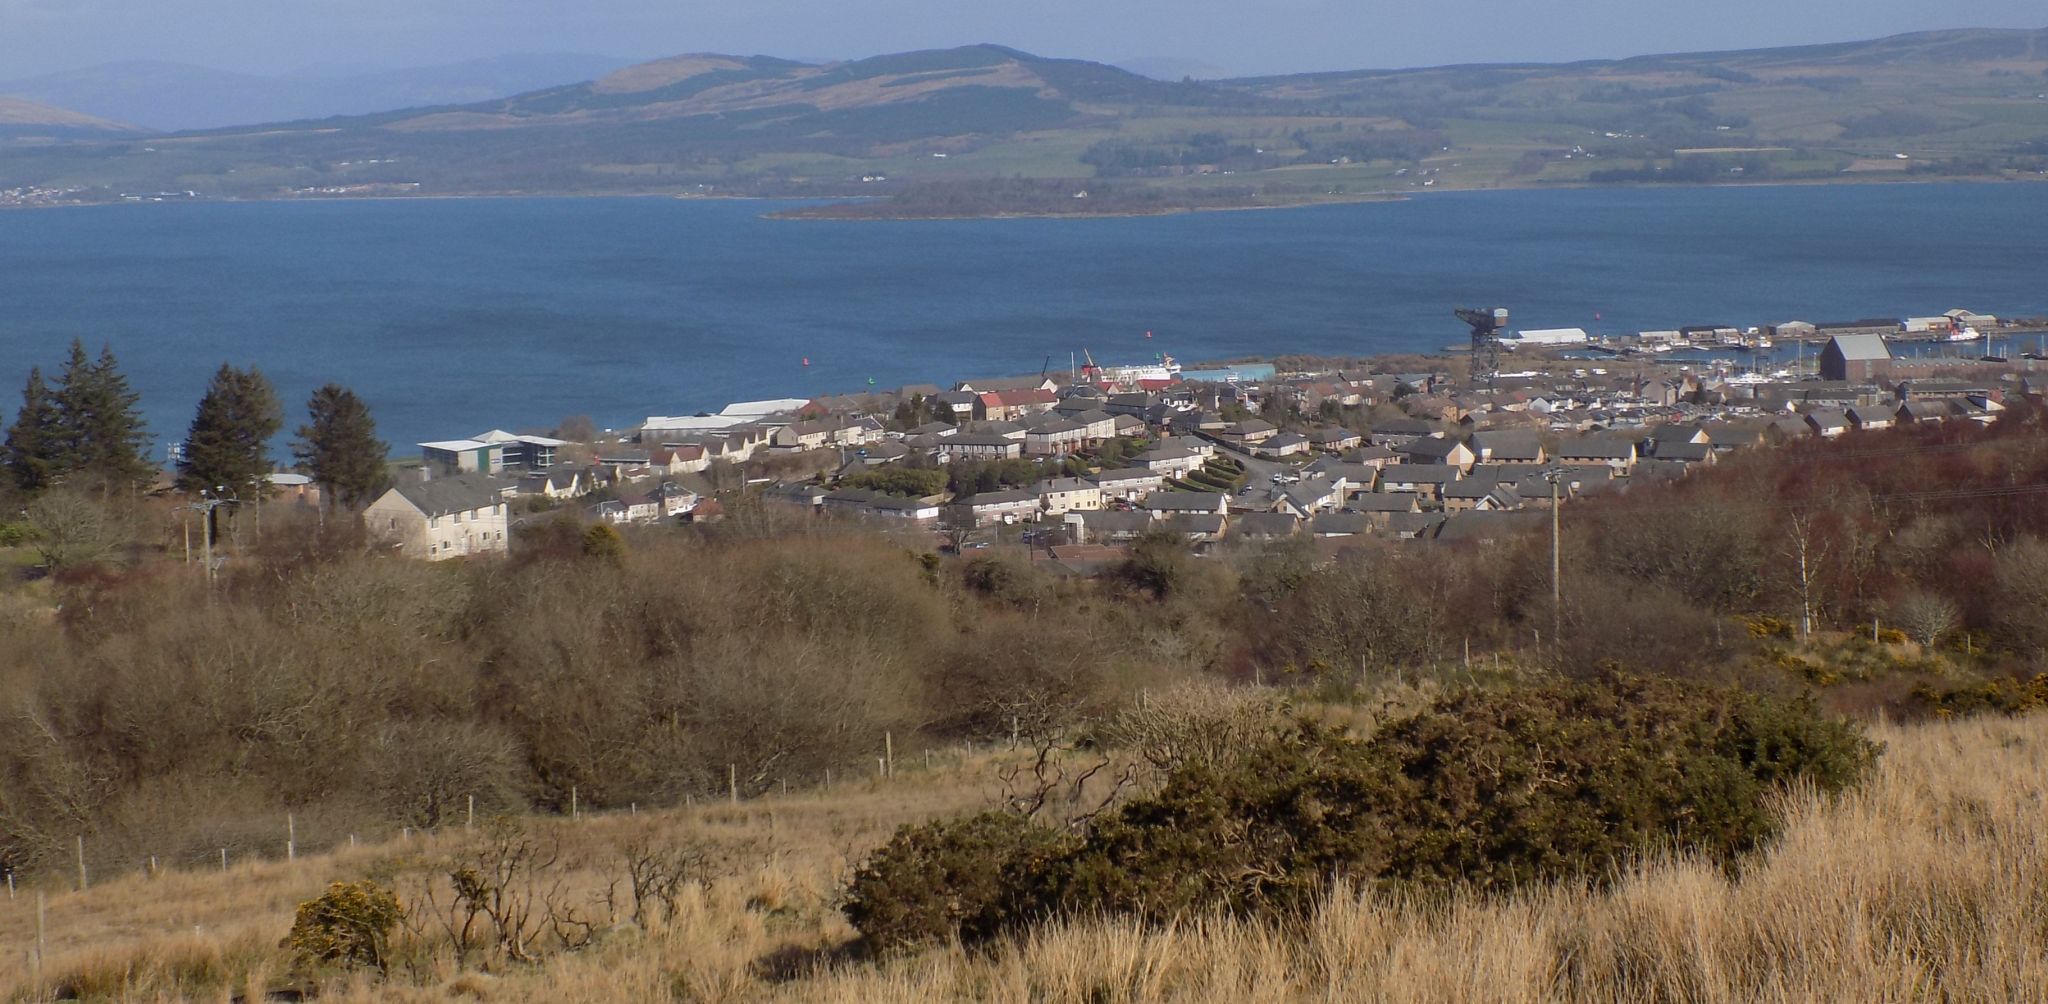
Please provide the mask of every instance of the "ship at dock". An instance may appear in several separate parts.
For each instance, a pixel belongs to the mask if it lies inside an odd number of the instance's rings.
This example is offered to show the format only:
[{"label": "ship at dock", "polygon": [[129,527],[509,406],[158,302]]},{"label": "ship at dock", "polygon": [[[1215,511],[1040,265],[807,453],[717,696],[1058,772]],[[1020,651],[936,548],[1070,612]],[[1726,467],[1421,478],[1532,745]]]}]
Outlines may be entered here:
[{"label": "ship at dock", "polygon": [[1097,364],[1089,353],[1084,352],[1088,362],[1081,372],[1090,382],[1124,385],[1171,384],[1180,378],[1182,367],[1171,355],[1159,354],[1155,362],[1147,364],[1104,366]]}]

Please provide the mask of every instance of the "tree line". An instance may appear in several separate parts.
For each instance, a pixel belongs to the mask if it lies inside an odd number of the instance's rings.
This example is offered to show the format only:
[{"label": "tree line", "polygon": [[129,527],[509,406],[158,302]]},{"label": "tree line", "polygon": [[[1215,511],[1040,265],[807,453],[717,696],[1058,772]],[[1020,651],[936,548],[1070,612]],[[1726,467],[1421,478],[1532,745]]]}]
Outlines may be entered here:
[{"label": "tree line", "polygon": [[[149,458],[152,439],[138,406],[141,397],[131,388],[110,347],[90,356],[81,340],[74,340],[56,382],[47,381],[40,367],[32,368],[23,388],[21,403],[0,450],[6,486],[27,501],[58,489],[107,497],[150,489],[160,470]],[[270,446],[283,427],[283,411],[274,387],[259,369],[223,364],[210,380],[176,456],[176,488],[244,501],[258,501],[269,493],[276,465]],[[387,444],[377,438],[374,420],[366,403],[350,389],[331,382],[315,391],[307,402],[307,421],[296,429],[291,456],[333,502],[352,510],[366,504],[389,485]]]}]

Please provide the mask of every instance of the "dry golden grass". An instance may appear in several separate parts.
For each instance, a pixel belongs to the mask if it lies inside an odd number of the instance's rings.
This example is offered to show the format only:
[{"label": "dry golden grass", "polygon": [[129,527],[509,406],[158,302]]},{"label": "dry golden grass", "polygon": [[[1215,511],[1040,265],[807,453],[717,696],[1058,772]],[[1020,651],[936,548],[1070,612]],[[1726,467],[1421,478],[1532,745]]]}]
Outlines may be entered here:
[{"label": "dry golden grass", "polygon": [[[880,965],[853,957],[833,898],[851,863],[901,821],[983,805],[995,784],[992,764],[758,803],[564,823],[579,891],[602,887],[610,850],[638,837],[689,835],[729,851],[730,873],[685,895],[672,922],[614,929],[586,949],[486,971],[458,971],[447,951],[429,951],[391,982],[329,976],[321,995],[335,1001],[950,1001],[1385,1001],[1454,1002],[2048,1001],[2048,716],[1877,727],[1889,750],[1864,789],[1833,802],[1792,796],[1783,841],[1734,877],[1691,860],[1648,863],[1603,892],[1557,887],[1507,898],[1398,902],[1371,895],[1337,894],[1316,917],[1292,926],[1203,918],[1158,931],[1111,919],[1053,926],[985,952],[942,949]],[[397,869],[460,842],[453,834],[408,847],[380,846],[307,860],[249,865],[228,873],[128,878],[50,898],[50,978],[93,996],[123,1000],[225,1000],[292,981],[289,958],[277,947],[295,905],[333,879]],[[0,990],[14,1000],[36,999],[24,961],[34,912],[27,896],[0,911]]]}]

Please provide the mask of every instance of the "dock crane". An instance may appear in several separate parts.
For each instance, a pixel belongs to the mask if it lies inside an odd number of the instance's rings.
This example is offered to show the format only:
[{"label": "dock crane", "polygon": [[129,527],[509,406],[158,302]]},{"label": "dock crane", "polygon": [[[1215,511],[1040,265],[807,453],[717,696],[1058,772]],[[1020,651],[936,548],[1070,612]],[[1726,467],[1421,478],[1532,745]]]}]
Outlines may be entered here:
[{"label": "dock crane", "polygon": [[1469,309],[1460,307],[1455,309],[1456,316],[1471,327],[1470,379],[1474,382],[1484,379],[1490,383],[1498,371],[1500,354],[1502,347],[1502,333],[1508,325],[1509,311],[1505,306],[1489,309]]}]

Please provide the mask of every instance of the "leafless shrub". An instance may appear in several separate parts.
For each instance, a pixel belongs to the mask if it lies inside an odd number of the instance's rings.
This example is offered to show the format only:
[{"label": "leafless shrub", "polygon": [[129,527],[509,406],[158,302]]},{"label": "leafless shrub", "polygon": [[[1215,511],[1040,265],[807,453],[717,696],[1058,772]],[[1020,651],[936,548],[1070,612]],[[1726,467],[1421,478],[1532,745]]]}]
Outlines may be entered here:
[{"label": "leafless shrub", "polygon": [[1925,647],[1933,647],[1960,625],[1960,612],[1956,604],[1947,598],[1936,594],[1917,590],[1906,593],[1895,599],[1891,605],[1892,620],[1910,637]]},{"label": "leafless shrub", "polygon": [[401,721],[383,727],[370,749],[368,767],[372,790],[378,793],[393,818],[421,829],[433,829],[468,811],[472,798],[492,815],[520,805],[517,783],[520,766],[516,748],[505,736],[487,726],[466,722],[423,722]]},{"label": "leafless shrub", "polygon": [[1999,598],[1994,615],[2007,640],[2017,648],[2039,651],[2048,649],[2048,541],[2038,537],[2025,537],[1998,551],[1993,564],[1993,585]]},{"label": "leafless shrub", "polygon": [[1004,809],[1032,819],[1048,813],[1070,830],[1078,830],[1115,805],[1138,780],[1138,765],[1119,762],[1092,744],[1076,738],[1076,731],[1066,726],[1055,726],[1028,736],[1030,757],[1001,767],[996,773],[1002,789],[998,804]]},{"label": "leafless shrub", "polygon": [[134,538],[133,525],[116,505],[70,489],[57,488],[38,495],[26,508],[27,521],[32,530],[35,549],[47,567],[57,569],[107,560]]},{"label": "leafless shrub", "polygon": [[1230,761],[1276,733],[1282,726],[1284,705],[1269,693],[1211,682],[1192,682],[1167,689],[1121,711],[1107,722],[1101,734],[1104,744],[1133,752],[1161,773],[1191,764],[1214,765]]},{"label": "leafless shrub", "polygon": [[408,917],[437,927],[451,945],[459,968],[478,958],[518,962],[534,961],[545,934],[583,933],[581,941],[565,941],[566,947],[581,947],[594,926],[563,907],[565,879],[557,868],[563,857],[559,839],[539,836],[513,820],[498,818],[487,824],[483,837],[448,861],[445,888],[439,882],[425,881],[413,898]]},{"label": "leafless shrub", "polygon": [[623,849],[621,864],[625,872],[632,899],[630,918],[633,924],[644,929],[652,923],[667,923],[677,916],[682,892],[693,883],[702,882],[708,878],[712,860],[709,853],[703,846],[688,840],[672,843],[659,843],[649,840],[631,842]]}]

